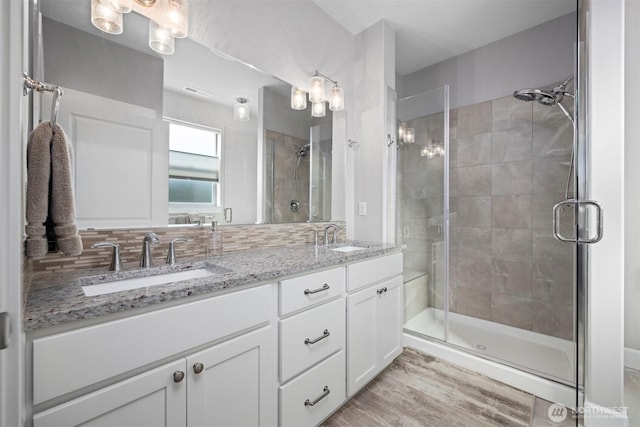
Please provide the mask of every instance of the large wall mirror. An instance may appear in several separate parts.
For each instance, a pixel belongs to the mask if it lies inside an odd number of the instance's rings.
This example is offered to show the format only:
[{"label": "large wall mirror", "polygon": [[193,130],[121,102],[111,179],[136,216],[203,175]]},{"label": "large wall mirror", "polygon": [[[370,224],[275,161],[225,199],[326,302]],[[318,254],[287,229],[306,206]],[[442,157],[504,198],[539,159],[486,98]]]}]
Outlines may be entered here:
[{"label": "large wall mirror", "polygon": [[[64,88],[57,121],[67,133],[75,151],[75,188],[78,226],[82,229],[163,226],[216,220],[221,224],[238,224],[321,221],[331,220],[332,134],[332,115],[328,108],[324,117],[312,117],[310,110],[290,109],[290,85],[187,38],[176,39],[174,55],[159,55],[148,47],[149,19],[135,13],[124,14],[122,35],[108,35],[91,25],[91,0],[40,0],[39,5],[42,27],[41,38],[34,40],[34,77]],[[50,97],[35,97],[35,120],[50,118]],[[248,120],[234,119],[234,106],[240,98],[246,100],[243,107],[249,109]]]}]

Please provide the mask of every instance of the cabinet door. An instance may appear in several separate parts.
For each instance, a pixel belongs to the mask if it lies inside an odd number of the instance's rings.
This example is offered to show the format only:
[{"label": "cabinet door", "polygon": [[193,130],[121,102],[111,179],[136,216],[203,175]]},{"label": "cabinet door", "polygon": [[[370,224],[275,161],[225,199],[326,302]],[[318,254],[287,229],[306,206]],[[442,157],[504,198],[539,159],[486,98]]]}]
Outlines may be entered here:
[{"label": "cabinet door", "polygon": [[347,372],[347,388],[348,396],[351,396],[373,378],[377,373],[378,348],[377,317],[377,307],[380,296],[378,292],[380,286],[373,286],[349,296],[347,300],[347,351],[348,355]]},{"label": "cabinet door", "polygon": [[403,322],[403,281],[402,277],[398,277],[376,286],[376,288],[383,287],[384,291],[380,296],[378,301],[379,305],[378,315],[379,341],[380,370],[386,367],[402,352],[403,346],[402,332]]},{"label": "cabinet door", "polygon": [[33,419],[35,427],[76,426],[106,427],[117,426],[159,427],[164,426],[186,426],[186,383],[185,378],[178,382],[174,381],[174,372],[185,371],[185,363],[183,359],[149,371],[145,373],[36,414]]},{"label": "cabinet door", "polygon": [[267,426],[277,424],[276,344],[277,340],[274,334],[275,327],[269,326],[243,335],[187,357],[188,383],[187,414],[189,426]]}]

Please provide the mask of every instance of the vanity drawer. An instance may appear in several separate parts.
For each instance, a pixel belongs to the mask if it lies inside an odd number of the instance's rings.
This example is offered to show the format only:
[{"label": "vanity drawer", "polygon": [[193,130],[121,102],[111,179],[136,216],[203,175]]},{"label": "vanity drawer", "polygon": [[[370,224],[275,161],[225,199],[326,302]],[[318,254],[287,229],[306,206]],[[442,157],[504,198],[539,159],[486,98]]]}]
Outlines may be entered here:
[{"label": "vanity drawer", "polygon": [[273,285],[265,285],[218,296],[117,320],[33,340],[33,404],[38,404],[51,399],[114,377],[193,348],[269,322],[272,311]]},{"label": "vanity drawer", "polygon": [[402,274],[403,270],[403,257],[402,253],[397,253],[373,259],[347,265],[347,290],[350,292],[380,281]]},{"label": "vanity drawer", "polygon": [[340,267],[281,281],[280,284],[280,315],[285,315],[344,294],[345,286],[345,271],[344,267]]},{"label": "vanity drawer", "polygon": [[[280,370],[281,382],[285,382],[329,355],[344,347],[346,331],[346,318],[345,299],[341,298],[280,321],[280,341],[281,347]],[[307,340],[316,342],[307,342]]]},{"label": "vanity drawer", "polygon": [[281,426],[311,426],[316,425],[324,419],[343,403],[346,398],[345,373],[345,351],[340,351],[328,359],[287,384],[280,387],[280,416]]}]

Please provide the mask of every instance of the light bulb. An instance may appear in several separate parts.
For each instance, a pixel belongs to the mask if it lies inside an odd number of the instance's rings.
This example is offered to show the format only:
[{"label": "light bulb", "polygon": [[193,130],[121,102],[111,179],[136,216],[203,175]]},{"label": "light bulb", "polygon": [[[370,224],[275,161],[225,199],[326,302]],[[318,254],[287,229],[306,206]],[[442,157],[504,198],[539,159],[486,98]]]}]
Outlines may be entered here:
[{"label": "light bulb", "polygon": [[326,107],[325,102],[321,102],[315,103],[316,102],[312,103],[312,114],[310,114],[314,117],[324,117],[326,114]]},{"label": "light bulb", "polygon": [[169,0],[168,5],[164,6],[163,13],[163,26],[168,29],[173,37],[178,38],[185,38],[188,34],[188,3],[184,0]]},{"label": "light bulb", "polygon": [[123,18],[121,13],[114,10],[97,0],[91,0],[91,21],[94,26],[104,32],[111,34],[121,34],[123,31]]},{"label": "light bulb", "polygon": [[129,13],[132,9],[131,4],[132,0],[99,0],[100,3],[116,12],[121,13]]},{"label": "light bulb", "polygon": [[321,76],[315,76],[311,78],[310,84],[309,99],[312,103],[319,103],[325,101],[325,79]]},{"label": "light bulb", "polygon": [[237,98],[234,107],[234,120],[241,121],[249,121],[250,117],[250,108],[245,98]]},{"label": "light bulb", "polygon": [[344,110],[344,89],[336,85],[331,89],[330,102],[329,107],[331,111],[340,111]]},{"label": "light bulb", "polygon": [[407,126],[405,122],[400,122],[398,129],[398,136],[399,140],[404,141],[406,134],[406,132]]},{"label": "light bulb", "polygon": [[413,128],[407,128],[405,132],[405,143],[414,143],[415,141],[415,129]]},{"label": "light bulb", "polygon": [[173,54],[175,49],[175,40],[168,29],[162,27],[154,21],[150,19],[149,30],[149,47],[160,54],[167,55]]},{"label": "light bulb", "polygon": [[306,93],[302,90],[296,87],[292,87],[291,92],[291,108],[295,110],[305,110],[307,107]]}]

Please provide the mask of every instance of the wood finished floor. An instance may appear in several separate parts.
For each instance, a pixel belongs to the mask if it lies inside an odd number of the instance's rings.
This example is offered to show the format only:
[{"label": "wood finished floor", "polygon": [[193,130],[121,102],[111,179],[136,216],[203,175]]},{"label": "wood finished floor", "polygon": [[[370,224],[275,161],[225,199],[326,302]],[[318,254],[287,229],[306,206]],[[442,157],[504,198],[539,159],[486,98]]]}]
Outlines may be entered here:
[{"label": "wood finished floor", "polygon": [[571,426],[574,422],[568,419],[562,424],[553,423],[547,416],[546,410],[551,403],[482,375],[410,349],[405,349],[403,353],[385,370],[324,423],[323,427],[365,427],[390,426],[425,427],[432,426],[443,427],[546,426]]}]

